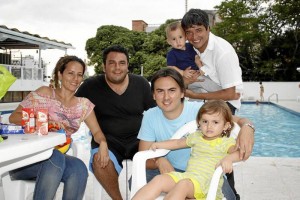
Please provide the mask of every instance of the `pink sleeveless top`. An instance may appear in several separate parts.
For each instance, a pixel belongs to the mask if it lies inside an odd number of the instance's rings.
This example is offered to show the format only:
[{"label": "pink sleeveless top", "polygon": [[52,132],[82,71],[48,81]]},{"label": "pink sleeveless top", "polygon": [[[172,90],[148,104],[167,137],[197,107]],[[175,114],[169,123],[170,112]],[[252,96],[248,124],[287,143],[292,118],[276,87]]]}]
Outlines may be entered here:
[{"label": "pink sleeveless top", "polygon": [[53,96],[51,96],[35,92],[31,92],[20,104],[23,108],[33,108],[36,110],[42,108],[47,108],[49,116],[49,127],[54,124],[56,127],[63,128],[66,132],[67,137],[74,133],[79,129],[81,122],[85,120],[92,111],[95,105],[86,98],[80,97],[76,97],[78,103],[74,106],[70,107],[66,107],[62,105],[60,101],[56,100],[54,89],[53,91]]}]

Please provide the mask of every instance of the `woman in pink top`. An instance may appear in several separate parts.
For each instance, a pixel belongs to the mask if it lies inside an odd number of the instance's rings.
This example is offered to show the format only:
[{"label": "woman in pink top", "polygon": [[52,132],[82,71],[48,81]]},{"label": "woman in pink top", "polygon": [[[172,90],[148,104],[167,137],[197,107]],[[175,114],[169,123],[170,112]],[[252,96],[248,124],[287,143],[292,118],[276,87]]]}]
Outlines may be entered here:
[{"label": "woman in pink top", "polygon": [[[21,125],[22,112],[22,108],[34,108],[34,110],[42,108],[48,109],[49,119],[49,131],[55,131],[63,128],[66,134],[68,138],[79,129],[81,122],[85,122],[89,128],[97,142],[102,144],[98,154],[103,168],[107,165],[109,158],[107,145],[105,137],[97,121],[95,114],[93,110],[94,106],[88,99],[74,96],[75,92],[83,80],[83,76],[86,68],[85,63],[79,58],[75,56],[65,56],[58,61],[54,71],[54,76],[55,88],[43,86],[32,92],[25,98],[11,115],[9,119],[11,123],[13,123]],[[47,200],[54,199],[56,192],[60,182],[64,182],[63,200],[68,199],[76,200],[82,199],[86,186],[88,173],[85,164],[78,158],[63,154],[59,150],[54,150],[52,156],[47,160],[18,169],[10,172],[11,176],[15,179],[20,180],[29,180],[36,179],[36,182],[33,199],[42,199]]]}]

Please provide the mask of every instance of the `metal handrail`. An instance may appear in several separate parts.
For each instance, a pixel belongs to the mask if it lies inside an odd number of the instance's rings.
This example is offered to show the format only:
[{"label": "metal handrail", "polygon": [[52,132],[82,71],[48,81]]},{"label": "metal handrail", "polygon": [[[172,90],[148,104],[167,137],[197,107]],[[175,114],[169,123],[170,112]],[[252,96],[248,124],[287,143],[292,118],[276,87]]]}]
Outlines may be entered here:
[{"label": "metal handrail", "polygon": [[268,98],[268,102],[270,103],[270,98],[275,95],[276,97],[276,101],[278,104],[278,94],[276,93],[271,94]]}]

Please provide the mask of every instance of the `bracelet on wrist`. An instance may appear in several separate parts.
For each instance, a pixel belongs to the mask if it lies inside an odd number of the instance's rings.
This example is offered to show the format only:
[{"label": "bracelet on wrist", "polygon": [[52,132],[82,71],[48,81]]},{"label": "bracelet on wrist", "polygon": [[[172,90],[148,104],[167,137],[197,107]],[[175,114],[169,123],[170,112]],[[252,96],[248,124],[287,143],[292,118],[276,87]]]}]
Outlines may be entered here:
[{"label": "bracelet on wrist", "polygon": [[249,123],[246,123],[242,125],[242,127],[245,126],[247,126],[253,129],[253,134],[255,131],[255,126],[253,124]]}]

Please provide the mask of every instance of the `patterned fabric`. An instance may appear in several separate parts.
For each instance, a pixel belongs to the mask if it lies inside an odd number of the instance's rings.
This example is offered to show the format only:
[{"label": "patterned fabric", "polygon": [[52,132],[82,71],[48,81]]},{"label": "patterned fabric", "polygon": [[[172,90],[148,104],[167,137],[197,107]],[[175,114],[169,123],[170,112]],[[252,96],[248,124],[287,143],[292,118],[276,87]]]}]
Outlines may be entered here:
[{"label": "patterned fabric", "polygon": [[[228,150],[231,146],[235,145],[235,140],[232,138],[223,137],[221,138],[217,138],[213,140],[204,140],[202,132],[196,132],[187,136],[187,145],[191,147],[191,154],[186,171],[187,172],[181,173],[175,172],[171,172],[172,176],[176,176],[178,179],[189,178],[193,180],[193,182],[197,182],[199,187],[195,188],[195,193],[202,193],[206,195],[208,192],[210,182],[215,169],[216,164],[225,156],[227,155]],[[223,195],[222,196],[221,188],[223,184],[223,180],[221,177],[220,181],[217,194],[217,199],[222,199]],[[196,199],[202,199],[201,197]]]},{"label": "patterned fabric", "polygon": [[85,120],[92,111],[95,105],[88,100],[88,99],[80,97],[75,98],[79,101],[75,106],[69,107],[64,106],[62,103],[55,98],[55,94],[53,91],[53,96],[46,95],[39,93],[35,92],[31,92],[20,104],[23,108],[34,108],[34,110],[44,108],[48,108],[49,123],[49,127],[52,126],[56,129],[62,128],[66,131],[66,136],[69,137],[79,129],[81,122]]}]

